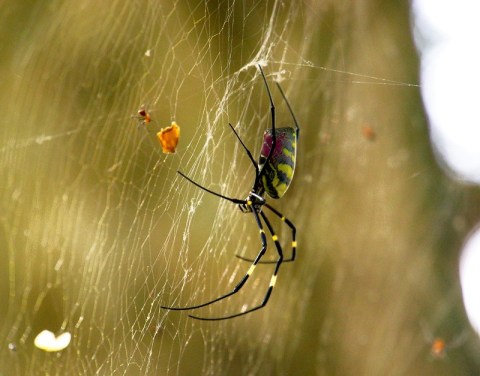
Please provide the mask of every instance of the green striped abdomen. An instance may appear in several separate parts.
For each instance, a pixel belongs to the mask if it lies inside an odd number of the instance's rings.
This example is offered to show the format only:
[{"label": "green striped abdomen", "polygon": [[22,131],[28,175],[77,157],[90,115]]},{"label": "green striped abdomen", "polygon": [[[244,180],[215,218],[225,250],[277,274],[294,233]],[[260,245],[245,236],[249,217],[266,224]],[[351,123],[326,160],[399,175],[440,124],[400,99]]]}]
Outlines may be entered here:
[{"label": "green striped abdomen", "polygon": [[295,168],[297,134],[296,130],[287,126],[286,128],[275,128],[276,142],[275,148],[268,163],[265,165],[266,160],[271,149],[273,140],[272,137],[272,129],[267,129],[264,134],[264,139],[259,160],[259,167],[261,171],[261,183],[267,194],[271,197],[277,199],[282,197],[287,190],[292,180]]}]

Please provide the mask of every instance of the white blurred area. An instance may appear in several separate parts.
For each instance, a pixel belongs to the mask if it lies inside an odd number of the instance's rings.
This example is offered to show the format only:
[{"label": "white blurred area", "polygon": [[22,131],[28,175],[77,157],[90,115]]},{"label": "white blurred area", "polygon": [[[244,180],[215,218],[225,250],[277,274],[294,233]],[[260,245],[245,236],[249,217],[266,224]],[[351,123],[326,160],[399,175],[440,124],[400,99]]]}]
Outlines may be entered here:
[{"label": "white blurred area", "polygon": [[421,55],[421,87],[423,99],[429,120],[431,140],[443,165],[457,178],[469,182],[479,184],[480,180],[480,24],[480,0],[460,0],[456,1],[438,0],[414,0],[412,4],[414,25],[415,40]]},{"label": "white blurred area", "polygon": [[480,296],[479,292],[480,282],[480,228],[477,228],[475,232],[471,234],[466,243],[460,259],[460,275],[464,305],[472,326],[476,332],[480,334]]},{"label": "white blurred area", "polygon": [[[442,166],[446,169],[447,173],[462,181],[480,185],[480,0],[413,0],[412,4],[415,40],[421,55],[421,90],[429,121],[431,141]],[[480,226],[470,236],[465,243],[460,262],[460,275],[464,305],[473,328],[480,334]]]}]

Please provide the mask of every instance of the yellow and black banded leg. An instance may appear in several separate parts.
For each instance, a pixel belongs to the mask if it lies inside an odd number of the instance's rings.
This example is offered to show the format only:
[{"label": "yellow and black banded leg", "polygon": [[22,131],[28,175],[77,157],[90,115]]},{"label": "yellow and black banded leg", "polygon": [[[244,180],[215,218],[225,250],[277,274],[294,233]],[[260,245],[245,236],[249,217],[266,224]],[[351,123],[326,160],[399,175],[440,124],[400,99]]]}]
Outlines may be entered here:
[{"label": "yellow and black banded leg", "polygon": [[[257,212],[254,209],[252,212],[254,215],[259,229],[262,246],[260,251],[250,267],[247,272],[237,285],[235,286],[233,290],[217,298],[201,304],[191,306],[183,307],[175,307],[161,306],[161,308],[172,310],[191,310],[196,309],[207,306],[214,303],[229,297],[237,293],[244,285],[250,276],[253,272],[256,266],[262,257],[265,253],[267,248],[267,242],[265,233],[261,222]],[[223,317],[214,317],[210,318],[206,317],[201,317],[190,315],[189,316],[196,319],[203,320],[211,321],[228,319],[243,315],[263,307],[263,305],[245,311],[240,313],[235,314]],[[271,292],[267,292],[268,295]],[[268,302],[268,297],[266,299]]]},{"label": "yellow and black banded leg", "polygon": [[[263,205],[270,210],[276,215],[291,229],[292,233],[292,242],[291,244],[292,248],[292,252],[290,258],[283,260],[283,262],[292,262],[295,260],[296,256],[297,241],[296,240],[296,228],[292,222],[282,214],[274,208],[266,203]],[[259,264],[273,264],[278,262],[275,260],[270,260],[266,261],[260,261]],[[277,245],[278,241],[278,236],[271,231],[272,239]],[[235,256],[240,259],[246,261],[251,262],[254,260],[238,255]],[[265,220],[265,216],[262,211],[262,216]]]},{"label": "yellow and black banded leg", "polygon": [[292,262],[295,260],[296,256],[297,243],[296,238],[296,228],[292,222],[277,210],[265,202],[264,207],[266,207],[270,210],[277,216],[291,229],[292,235],[292,244],[291,242],[292,252],[291,257],[288,259],[282,261],[284,262]]}]

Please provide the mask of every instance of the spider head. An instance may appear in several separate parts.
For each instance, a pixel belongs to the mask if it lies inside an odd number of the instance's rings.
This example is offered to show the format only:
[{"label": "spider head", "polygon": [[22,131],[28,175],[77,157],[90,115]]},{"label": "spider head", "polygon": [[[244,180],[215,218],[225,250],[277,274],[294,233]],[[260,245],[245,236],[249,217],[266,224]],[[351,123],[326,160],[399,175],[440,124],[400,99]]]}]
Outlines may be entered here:
[{"label": "spider head", "polygon": [[260,211],[262,206],[265,204],[265,199],[260,195],[254,191],[251,191],[245,200],[245,203],[242,203],[238,205],[240,210],[244,213],[248,213],[253,211],[254,210],[258,212]]}]

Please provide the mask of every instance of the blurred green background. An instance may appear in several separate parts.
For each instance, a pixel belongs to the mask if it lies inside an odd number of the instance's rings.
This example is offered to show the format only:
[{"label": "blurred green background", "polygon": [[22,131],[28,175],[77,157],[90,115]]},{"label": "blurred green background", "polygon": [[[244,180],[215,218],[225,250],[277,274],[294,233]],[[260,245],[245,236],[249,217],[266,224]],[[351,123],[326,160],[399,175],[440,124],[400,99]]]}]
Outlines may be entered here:
[{"label": "blurred green background", "polygon": [[[283,1],[200,2],[194,1],[78,2],[56,1],[45,3],[9,0],[2,4],[0,71],[0,153],[2,192],[0,216],[0,374],[5,375],[41,374],[160,375],[479,375],[478,338],[471,332],[462,305],[458,274],[459,249],[479,215],[479,190],[450,181],[433,157],[418,86],[418,58],[411,38],[409,2],[359,1]],[[301,125],[295,180],[282,201],[268,201],[297,225],[298,260],[282,266],[272,298],[266,308],[238,319],[210,323],[191,320],[186,313],[161,310],[160,305],[186,305],[204,302],[229,291],[249,267],[233,255],[254,257],[260,246],[255,222],[229,203],[205,194],[175,174],[178,168],[205,186],[229,196],[244,198],[253,183],[251,164],[226,125],[231,122],[256,157],[270,120],[266,92],[254,65],[262,61],[276,103],[278,127],[292,122],[273,81],[279,79]],[[203,316],[226,315],[261,301],[272,272],[271,265],[262,265],[238,296],[197,312]],[[42,329],[73,333],[70,347],[58,353],[46,353],[34,347],[33,340]],[[154,133],[174,120],[182,127],[180,143],[175,155],[162,155]],[[447,340],[447,356],[433,357],[429,350],[436,335]],[[144,103],[152,114],[152,124],[146,127],[131,118]],[[289,230],[272,219],[284,245],[290,244]],[[449,349],[458,337],[466,339]]]}]

